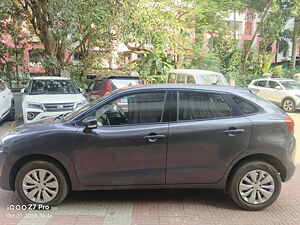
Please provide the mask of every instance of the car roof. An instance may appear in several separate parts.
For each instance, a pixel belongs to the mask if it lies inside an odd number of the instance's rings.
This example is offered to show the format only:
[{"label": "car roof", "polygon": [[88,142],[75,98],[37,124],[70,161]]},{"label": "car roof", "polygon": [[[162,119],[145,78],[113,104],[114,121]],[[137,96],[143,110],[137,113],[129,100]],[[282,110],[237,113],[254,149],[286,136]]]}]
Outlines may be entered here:
[{"label": "car roof", "polygon": [[153,84],[151,85],[147,85],[131,86],[118,89],[119,91],[136,90],[150,90],[171,89],[178,90],[176,89],[197,90],[209,91],[226,92],[235,93],[237,94],[242,92],[246,93],[245,92],[249,93],[250,90],[247,88],[241,88],[229,86],[206,85],[190,84]]},{"label": "car roof", "polygon": [[188,69],[173,69],[175,70],[170,70],[169,73],[183,74],[192,75],[202,75],[207,74],[205,75],[210,74],[219,74],[217,75],[221,74],[221,73],[205,70]]},{"label": "car roof", "polygon": [[112,79],[137,79],[138,81],[139,77],[131,76],[107,76],[109,77],[96,78],[95,81],[97,80]]},{"label": "car roof", "polygon": [[70,78],[65,77],[51,76],[37,76],[39,77],[35,77],[29,78],[32,80],[70,80]]},{"label": "car roof", "polygon": [[253,80],[254,81],[295,81],[293,79],[287,78],[261,78]]}]

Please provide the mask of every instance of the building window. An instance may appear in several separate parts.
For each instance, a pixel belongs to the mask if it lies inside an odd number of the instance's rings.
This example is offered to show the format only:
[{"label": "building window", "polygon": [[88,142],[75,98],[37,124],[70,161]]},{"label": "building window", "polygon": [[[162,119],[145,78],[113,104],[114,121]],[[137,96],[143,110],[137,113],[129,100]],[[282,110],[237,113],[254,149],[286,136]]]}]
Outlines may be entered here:
[{"label": "building window", "polygon": [[41,67],[42,65],[43,54],[44,50],[42,49],[31,49],[33,50],[29,50],[29,65],[33,67]]},{"label": "building window", "polygon": [[248,35],[252,35],[252,22],[246,22],[245,25],[245,34]]}]

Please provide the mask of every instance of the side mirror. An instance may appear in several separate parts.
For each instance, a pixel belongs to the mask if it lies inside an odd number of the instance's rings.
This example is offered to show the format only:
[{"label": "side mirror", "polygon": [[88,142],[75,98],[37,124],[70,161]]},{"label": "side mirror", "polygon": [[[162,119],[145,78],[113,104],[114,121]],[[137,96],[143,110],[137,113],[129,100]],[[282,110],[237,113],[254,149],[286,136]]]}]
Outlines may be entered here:
[{"label": "side mirror", "polygon": [[92,117],[88,117],[86,118],[82,121],[85,126],[85,128],[89,130],[96,129],[97,127],[97,119],[95,117],[91,116]]},{"label": "side mirror", "polygon": [[21,90],[21,94],[25,94],[25,90],[27,89],[23,88]]},{"label": "side mirror", "polygon": [[277,90],[281,90],[283,89],[279,86],[276,86],[275,89]]},{"label": "side mirror", "polygon": [[83,89],[79,88],[78,89],[78,90],[81,94],[83,91]]}]

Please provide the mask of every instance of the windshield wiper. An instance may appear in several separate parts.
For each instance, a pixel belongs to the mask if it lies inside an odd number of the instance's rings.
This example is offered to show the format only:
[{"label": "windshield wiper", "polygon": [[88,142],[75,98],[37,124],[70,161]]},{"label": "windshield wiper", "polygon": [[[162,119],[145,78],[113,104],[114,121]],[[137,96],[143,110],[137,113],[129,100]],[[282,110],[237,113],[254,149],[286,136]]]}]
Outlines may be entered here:
[{"label": "windshield wiper", "polygon": [[61,114],[54,118],[54,122],[55,121],[59,119],[63,118],[67,115],[71,113],[69,112],[67,113]]},{"label": "windshield wiper", "polygon": [[218,85],[219,81],[218,79],[215,83],[212,83],[212,85]]}]

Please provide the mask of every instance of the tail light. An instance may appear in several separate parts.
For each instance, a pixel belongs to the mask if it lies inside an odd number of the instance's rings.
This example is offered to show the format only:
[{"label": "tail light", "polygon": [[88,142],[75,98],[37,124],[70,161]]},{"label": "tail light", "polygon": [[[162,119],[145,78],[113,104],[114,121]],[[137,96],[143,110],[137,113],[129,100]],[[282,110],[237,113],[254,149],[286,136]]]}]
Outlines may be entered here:
[{"label": "tail light", "polygon": [[294,134],[295,123],[294,122],[292,118],[290,117],[286,117],[285,120],[286,127],[289,129],[292,134]]}]

